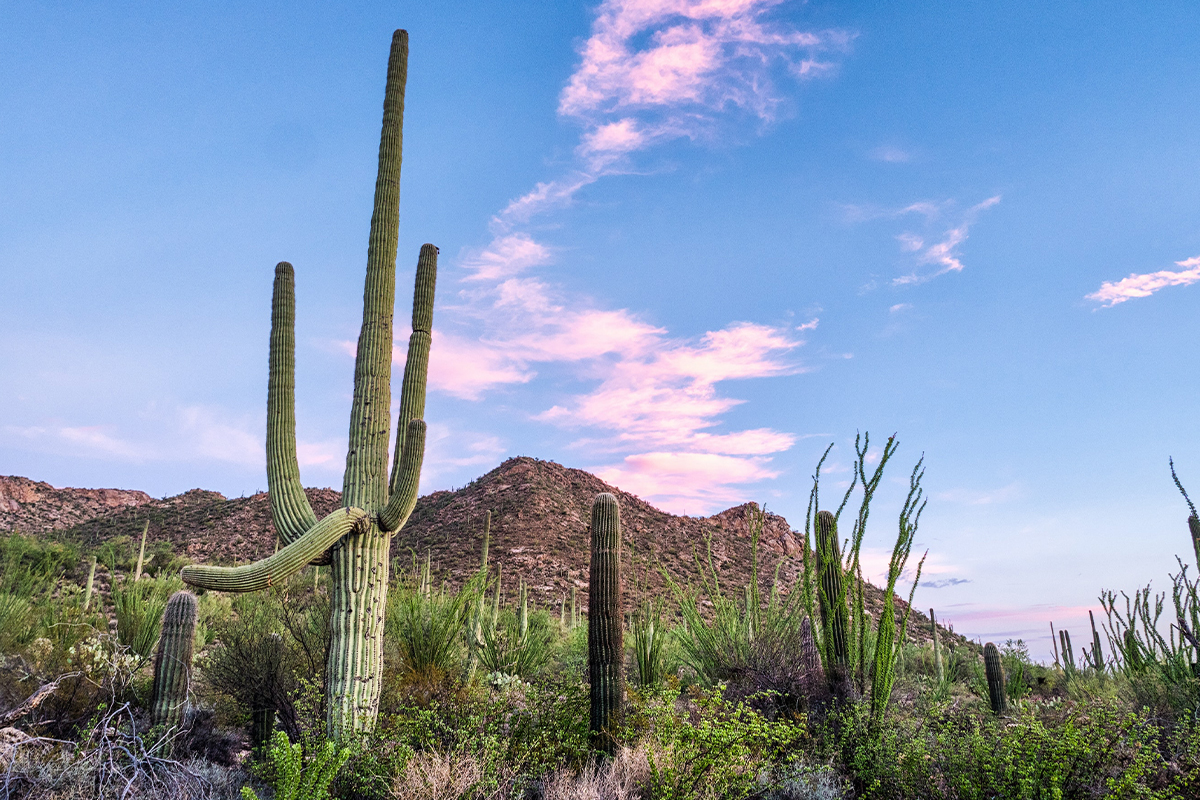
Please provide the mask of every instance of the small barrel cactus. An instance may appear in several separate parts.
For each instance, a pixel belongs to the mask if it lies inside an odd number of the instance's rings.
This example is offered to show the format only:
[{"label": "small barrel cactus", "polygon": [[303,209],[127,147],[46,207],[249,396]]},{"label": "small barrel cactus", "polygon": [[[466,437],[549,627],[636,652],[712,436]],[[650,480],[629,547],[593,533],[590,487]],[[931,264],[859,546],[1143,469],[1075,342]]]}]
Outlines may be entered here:
[{"label": "small barrel cactus", "polygon": [[590,730],[594,748],[611,756],[615,751],[615,742],[611,734],[612,727],[623,700],[624,654],[621,597],[621,535],[618,501],[611,493],[601,493],[594,499],[591,516],[591,552],[588,621],[588,656],[590,687]]},{"label": "small barrel cactus", "polygon": [[994,714],[1003,715],[1007,713],[1007,700],[1004,671],[999,652],[994,643],[985,644],[984,653],[984,662],[990,703]]},{"label": "small barrel cactus", "polygon": [[178,727],[182,724],[187,709],[197,615],[197,601],[194,595],[186,591],[180,591],[172,595],[167,604],[162,620],[160,637],[154,665],[154,688],[152,710],[153,725],[162,725],[169,728]]}]

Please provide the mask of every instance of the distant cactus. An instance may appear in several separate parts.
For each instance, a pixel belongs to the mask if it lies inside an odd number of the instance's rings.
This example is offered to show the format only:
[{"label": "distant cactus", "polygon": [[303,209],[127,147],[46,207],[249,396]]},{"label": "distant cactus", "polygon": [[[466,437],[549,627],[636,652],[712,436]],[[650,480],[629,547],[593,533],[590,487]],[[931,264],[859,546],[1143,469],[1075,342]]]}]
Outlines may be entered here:
[{"label": "distant cactus", "polygon": [[1007,713],[1007,698],[1005,688],[1005,678],[1003,668],[998,650],[994,644],[989,642],[984,646],[984,662],[990,703],[994,714],[1003,715]]},{"label": "distant cactus", "polygon": [[95,555],[91,557],[89,572],[87,580],[82,608],[85,612],[89,608],[94,586],[95,575],[97,564],[97,559]]},{"label": "distant cactus", "polygon": [[154,725],[161,725],[171,728],[181,726],[187,708],[197,615],[197,601],[194,595],[186,591],[179,591],[172,595],[167,604],[162,620],[160,637],[154,665],[154,691],[152,707],[152,721]]},{"label": "distant cactus", "polygon": [[849,662],[850,658],[848,633],[849,619],[836,519],[829,511],[820,511],[817,517],[816,536],[817,564],[820,583],[819,590],[819,605],[823,631],[821,639],[826,673],[835,696],[845,696],[849,683]]},{"label": "distant cactus", "polygon": [[139,580],[141,576],[144,562],[144,557],[148,531],[148,519],[144,524],[141,538],[141,542],[134,577],[135,582]]},{"label": "distant cactus", "polygon": [[1060,642],[1063,656],[1064,669],[1069,672],[1075,671],[1075,664],[1070,636],[1068,631],[1064,629],[1059,631]]},{"label": "distant cactus", "polygon": [[945,677],[944,668],[939,640],[936,617],[933,608],[929,612],[931,628],[931,635],[935,665],[936,674],[939,682],[944,681]]},{"label": "distant cactus", "polygon": [[1095,624],[1093,612],[1089,609],[1089,617],[1093,636],[1092,659],[1094,668],[1098,671],[1103,671],[1104,667],[1104,663],[1101,645],[1101,640]]},{"label": "distant cactus", "polygon": [[588,641],[590,692],[590,729],[594,748],[611,756],[615,751],[615,742],[610,732],[623,700],[624,654],[621,597],[621,535],[618,501],[611,493],[601,493],[594,499],[591,516],[591,545],[588,625]]}]

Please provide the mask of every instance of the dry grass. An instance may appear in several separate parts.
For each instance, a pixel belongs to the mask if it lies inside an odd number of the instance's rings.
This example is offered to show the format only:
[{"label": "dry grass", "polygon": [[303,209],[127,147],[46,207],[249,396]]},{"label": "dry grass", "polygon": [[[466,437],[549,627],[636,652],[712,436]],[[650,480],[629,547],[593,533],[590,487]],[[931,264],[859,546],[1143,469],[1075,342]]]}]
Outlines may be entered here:
[{"label": "dry grass", "polygon": [[544,785],[544,800],[638,800],[642,795],[650,776],[649,753],[643,745],[636,748],[622,748],[612,760],[590,764],[578,773],[563,771],[556,772],[547,778]]}]

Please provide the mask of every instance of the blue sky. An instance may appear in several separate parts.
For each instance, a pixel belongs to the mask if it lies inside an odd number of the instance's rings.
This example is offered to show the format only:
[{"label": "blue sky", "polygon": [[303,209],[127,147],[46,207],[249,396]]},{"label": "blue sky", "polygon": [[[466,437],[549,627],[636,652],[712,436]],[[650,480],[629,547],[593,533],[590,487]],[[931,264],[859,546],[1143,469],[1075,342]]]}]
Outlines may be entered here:
[{"label": "blue sky", "polygon": [[753,498],[800,523],[816,458],[833,441],[828,488],[847,478],[856,430],[902,441],[866,535],[877,571],[891,543],[909,467],[924,452],[930,501],[917,542],[931,551],[918,601],[972,637],[1029,639],[1037,656],[1050,654],[1048,621],[1082,631],[1099,590],[1163,584],[1176,554],[1189,555],[1184,506],[1169,478],[1167,456],[1200,494],[1196,312],[1200,305],[1199,65],[1193,55],[1200,14],[1193,4],[879,3],[628,0],[597,4],[196,4],[6,4],[0,14],[0,471],[69,486],[122,486],[166,496],[199,486],[235,496],[265,488],[262,449],[271,268],[285,258],[297,267],[299,447],[305,483],[340,487],[388,44],[394,27],[411,31],[398,276],[401,321],[421,242],[442,248],[423,491],[462,485],[512,455],[532,455],[587,469],[674,512],[704,514]]}]

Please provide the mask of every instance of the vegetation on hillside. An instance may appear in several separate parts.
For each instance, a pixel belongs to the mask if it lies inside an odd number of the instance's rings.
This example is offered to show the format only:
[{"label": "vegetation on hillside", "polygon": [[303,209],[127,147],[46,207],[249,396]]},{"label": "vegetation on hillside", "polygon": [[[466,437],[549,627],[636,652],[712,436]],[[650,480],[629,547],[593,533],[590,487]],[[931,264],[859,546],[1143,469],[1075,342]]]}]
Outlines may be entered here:
[{"label": "vegetation on hillside", "polygon": [[[309,567],[265,592],[237,595],[201,591],[186,609],[195,635],[185,714],[155,723],[155,642],[183,560],[151,542],[140,579],[135,580],[138,542],[126,537],[95,549],[17,533],[0,540],[0,797],[519,798],[942,798],[1195,797],[1200,788],[1200,648],[1194,640],[1198,587],[1184,559],[1166,592],[1103,593],[1096,640],[1046,666],[1032,662],[1022,641],[997,647],[997,664],[987,670],[978,649],[941,637],[938,646],[908,637],[902,600],[873,613],[859,604],[858,548],[882,464],[868,472],[863,442],[856,479],[859,509],[835,563],[843,588],[821,585],[832,555],[815,541],[793,582],[750,561],[747,581],[726,581],[697,547],[697,582],[671,581],[667,598],[648,591],[639,571],[623,577],[624,701],[598,741],[589,723],[588,620],[577,597],[543,608],[524,584],[482,558],[474,577],[452,589],[426,557],[396,553],[385,624],[379,725],[370,733],[334,741],[325,737],[325,676],[330,594],[328,568]],[[919,518],[921,472],[917,468],[897,536],[893,571],[901,570]],[[845,612],[845,654],[829,631],[839,597]],[[93,554],[96,558],[93,595],[83,607]],[[751,539],[761,534],[762,514],[749,516]],[[635,561],[641,574],[660,568],[648,557]],[[809,529],[820,522],[815,490]]]}]

